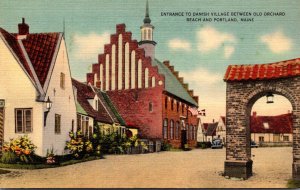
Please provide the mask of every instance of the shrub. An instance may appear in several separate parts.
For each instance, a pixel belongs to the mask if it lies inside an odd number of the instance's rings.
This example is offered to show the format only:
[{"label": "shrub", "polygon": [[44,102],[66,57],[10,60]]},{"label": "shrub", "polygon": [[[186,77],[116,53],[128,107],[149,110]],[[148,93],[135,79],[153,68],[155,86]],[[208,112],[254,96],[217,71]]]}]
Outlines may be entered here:
[{"label": "shrub", "polygon": [[7,164],[13,164],[17,163],[18,159],[18,158],[14,152],[10,151],[5,151],[7,152],[3,152],[1,159],[1,162]]},{"label": "shrub", "polygon": [[[19,161],[23,163],[33,163],[35,162],[34,157],[34,152],[36,148],[36,147],[31,141],[26,134],[23,136],[19,136],[18,138],[14,139],[10,139],[10,142],[8,142],[4,143],[3,148],[3,154],[7,157],[2,159],[6,162],[9,156],[10,161],[13,161],[14,154],[17,158],[16,161]],[[4,153],[8,153],[9,152],[14,153],[13,154],[6,154]]]},{"label": "shrub", "polygon": [[169,151],[171,148],[172,147],[171,144],[167,143],[168,142],[163,142],[161,146],[161,150],[164,151]]},{"label": "shrub", "polygon": [[91,153],[93,152],[93,148],[92,144],[87,138],[83,136],[81,131],[74,132],[70,131],[72,132],[69,132],[70,141],[68,141],[67,140],[65,149],[66,149],[70,150],[71,154],[77,159],[80,159],[87,155],[87,156]]}]

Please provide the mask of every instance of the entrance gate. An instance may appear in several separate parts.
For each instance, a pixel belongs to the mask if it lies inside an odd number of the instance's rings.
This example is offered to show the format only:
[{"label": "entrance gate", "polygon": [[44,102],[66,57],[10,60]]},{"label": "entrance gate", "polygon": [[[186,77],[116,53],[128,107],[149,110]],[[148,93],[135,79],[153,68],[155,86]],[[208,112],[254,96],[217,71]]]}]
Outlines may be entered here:
[{"label": "entrance gate", "polygon": [[293,130],[293,154],[292,175],[294,179],[300,179],[300,58],[270,64],[252,65],[232,65],[228,66],[224,79],[227,84],[226,89],[226,146],[225,175],[230,177],[249,178],[252,174],[252,166],[250,142],[250,121],[251,109],[253,105],[258,99],[271,93],[281,95],[287,98],[290,102],[292,106]]}]

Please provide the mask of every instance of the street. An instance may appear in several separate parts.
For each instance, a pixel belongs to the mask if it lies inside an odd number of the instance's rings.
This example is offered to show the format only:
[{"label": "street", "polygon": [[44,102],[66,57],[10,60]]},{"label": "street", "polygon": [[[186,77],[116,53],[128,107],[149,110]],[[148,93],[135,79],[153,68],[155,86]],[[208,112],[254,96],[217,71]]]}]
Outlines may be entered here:
[{"label": "street", "polygon": [[12,173],[0,175],[0,188],[13,187],[18,188],[29,187],[52,188],[64,187],[73,188],[77,187],[100,188],[135,188],[139,187],[146,188],[156,188],[160,187],[167,188],[234,188],[285,188],[287,180],[291,178],[292,160],[292,148],[289,147],[277,148],[258,148],[252,149],[253,161],[253,169],[254,175],[247,180],[233,179],[227,179],[220,174],[224,171],[225,149],[196,149],[187,152],[181,151],[173,151],[147,154],[131,155],[107,155],[104,159],[56,168],[35,170],[12,170]]}]

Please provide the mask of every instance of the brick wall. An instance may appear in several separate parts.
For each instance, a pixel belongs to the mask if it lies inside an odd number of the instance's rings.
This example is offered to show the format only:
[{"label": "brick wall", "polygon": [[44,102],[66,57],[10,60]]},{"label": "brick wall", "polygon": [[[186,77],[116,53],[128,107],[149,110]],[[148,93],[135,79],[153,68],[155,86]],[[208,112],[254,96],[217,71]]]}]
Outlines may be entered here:
[{"label": "brick wall", "polygon": [[[227,81],[226,98],[226,161],[251,161],[250,136],[249,120],[251,112],[251,108],[258,99],[264,96],[269,92],[281,95],[287,98],[291,102],[293,109],[293,172],[293,176],[300,176],[300,100],[300,77],[294,77],[292,78],[284,78],[268,80],[264,80],[232,81]],[[225,164],[225,174],[226,172],[226,162]]]},{"label": "brick wall", "polygon": [[[191,132],[188,127],[187,133],[188,131],[188,139],[187,141],[190,147],[195,147],[197,143],[197,138],[196,136],[198,128],[198,124],[199,120],[196,116],[192,116],[191,112],[187,110],[189,105],[170,95],[164,94],[163,93],[162,100],[162,121],[167,118],[168,122],[167,139],[164,140],[168,142],[169,143],[174,147],[179,148],[181,147],[181,130],[185,129],[186,131],[186,126],[188,126],[192,125],[197,130],[192,132]],[[179,122],[179,127],[180,129],[178,134],[178,138],[176,137],[175,132],[176,126],[176,122]],[[171,120],[175,121],[174,122],[174,128],[173,137],[171,137]],[[182,125],[181,120],[184,116],[184,120],[185,126]],[[177,103],[178,105],[178,112],[177,109]],[[172,102],[173,104],[173,110],[172,107]],[[167,97],[167,101],[166,103],[166,99]],[[166,105],[167,102],[167,107]],[[163,122],[162,125],[163,127]]]}]

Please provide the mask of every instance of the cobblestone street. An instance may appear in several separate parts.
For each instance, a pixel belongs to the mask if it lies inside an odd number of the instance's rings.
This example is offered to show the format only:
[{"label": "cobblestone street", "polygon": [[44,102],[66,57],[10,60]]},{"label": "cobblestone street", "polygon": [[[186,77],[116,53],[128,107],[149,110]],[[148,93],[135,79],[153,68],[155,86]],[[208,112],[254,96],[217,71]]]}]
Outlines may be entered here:
[{"label": "cobblestone street", "polygon": [[12,170],[13,172],[6,174],[0,176],[0,187],[15,187],[19,188],[24,187],[40,187],[44,188],[59,187],[97,187],[101,188],[110,187],[114,188],[119,187],[129,188],[142,187],[172,187],[177,188],[181,187],[198,188],[278,188],[285,188],[287,180],[291,178],[292,156],[292,147],[284,148],[258,148],[252,149],[253,161],[253,168],[254,176],[247,180],[233,179],[226,179],[220,174],[224,171],[225,149],[197,149],[187,152],[163,152],[150,154],[130,155],[109,155],[104,159],[77,164],[58,168],[34,170]]}]

